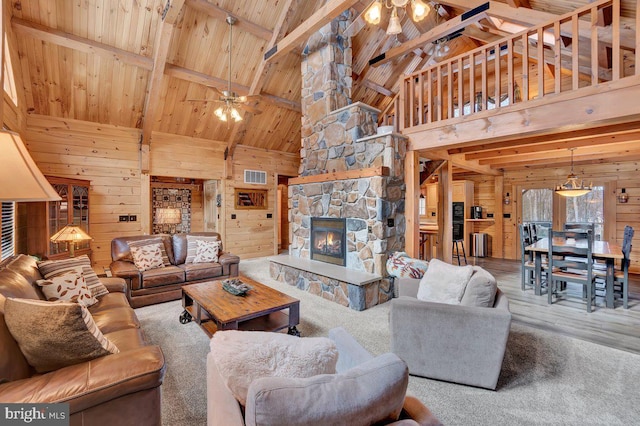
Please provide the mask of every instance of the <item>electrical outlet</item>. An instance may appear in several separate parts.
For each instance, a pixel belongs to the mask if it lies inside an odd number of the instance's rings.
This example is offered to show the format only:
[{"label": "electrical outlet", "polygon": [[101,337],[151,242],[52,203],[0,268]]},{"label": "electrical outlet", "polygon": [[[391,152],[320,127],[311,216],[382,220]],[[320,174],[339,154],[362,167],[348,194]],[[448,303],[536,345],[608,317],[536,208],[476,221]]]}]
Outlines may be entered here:
[{"label": "electrical outlet", "polygon": [[393,227],[395,226],[394,219],[395,218],[388,218],[387,221],[387,226],[389,227]]},{"label": "electrical outlet", "polygon": [[267,216],[268,219],[270,219],[274,216],[270,213],[268,213]]},{"label": "electrical outlet", "polygon": [[236,214],[231,214],[231,219],[236,219]]},{"label": "electrical outlet", "polygon": [[137,221],[137,216],[135,215],[129,215],[129,221],[133,222]]},{"label": "electrical outlet", "polygon": [[119,217],[119,222],[128,222],[129,220],[129,216],[127,215],[122,215],[120,216]]}]

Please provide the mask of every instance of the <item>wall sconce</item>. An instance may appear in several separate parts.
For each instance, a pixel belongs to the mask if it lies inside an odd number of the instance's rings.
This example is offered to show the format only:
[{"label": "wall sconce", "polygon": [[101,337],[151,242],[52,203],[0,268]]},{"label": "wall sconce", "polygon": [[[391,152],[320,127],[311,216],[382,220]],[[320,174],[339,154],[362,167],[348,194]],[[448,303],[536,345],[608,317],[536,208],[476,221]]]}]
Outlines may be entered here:
[{"label": "wall sconce", "polygon": [[178,224],[182,222],[181,214],[181,210],[176,208],[157,208],[155,214],[156,212],[156,217],[155,224]]},{"label": "wall sconce", "polygon": [[505,205],[509,205],[511,203],[510,194],[507,191],[506,196],[505,196],[503,201]]},{"label": "wall sconce", "polygon": [[618,194],[617,199],[619,203],[627,203],[629,198],[625,188],[622,188],[620,194]]}]

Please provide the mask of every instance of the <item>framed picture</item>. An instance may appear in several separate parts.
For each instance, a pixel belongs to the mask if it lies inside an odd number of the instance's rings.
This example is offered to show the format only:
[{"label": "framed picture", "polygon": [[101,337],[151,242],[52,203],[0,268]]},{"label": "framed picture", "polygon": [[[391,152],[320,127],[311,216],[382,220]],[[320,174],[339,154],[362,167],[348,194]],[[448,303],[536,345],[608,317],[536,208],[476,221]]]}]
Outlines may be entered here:
[{"label": "framed picture", "polygon": [[245,189],[235,188],[235,209],[267,209],[267,200],[268,190],[264,189]]}]

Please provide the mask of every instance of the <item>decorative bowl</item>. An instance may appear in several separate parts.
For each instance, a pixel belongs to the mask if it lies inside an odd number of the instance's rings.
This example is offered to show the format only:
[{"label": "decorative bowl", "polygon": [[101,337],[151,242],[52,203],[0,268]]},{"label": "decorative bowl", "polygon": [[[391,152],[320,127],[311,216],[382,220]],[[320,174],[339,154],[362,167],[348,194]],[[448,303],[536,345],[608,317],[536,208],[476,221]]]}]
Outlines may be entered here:
[{"label": "decorative bowl", "polygon": [[227,279],[222,281],[222,286],[224,290],[236,296],[245,296],[248,291],[254,288],[247,284],[236,278],[232,279]]}]

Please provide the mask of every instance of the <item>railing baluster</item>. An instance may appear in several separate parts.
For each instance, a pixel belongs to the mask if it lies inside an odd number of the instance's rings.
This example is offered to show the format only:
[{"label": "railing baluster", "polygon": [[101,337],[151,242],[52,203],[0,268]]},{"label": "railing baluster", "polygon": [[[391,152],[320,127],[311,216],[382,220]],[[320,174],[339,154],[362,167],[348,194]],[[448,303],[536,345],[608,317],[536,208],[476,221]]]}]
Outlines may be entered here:
[{"label": "railing baluster", "polygon": [[598,17],[597,8],[593,7],[590,12],[591,14],[591,50],[591,83],[593,87],[598,84],[599,69],[598,54],[598,32],[597,23]]},{"label": "railing baluster", "polygon": [[500,44],[497,44],[494,51],[494,91],[495,107],[498,108],[500,107],[501,79],[500,60]]},{"label": "railing baluster", "polygon": [[443,113],[442,109],[443,105],[442,99],[443,95],[442,78],[442,66],[438,64],[436,70],[437,96],[436,102],[437,104],[437,117],[436,121],[441,121],[443,117]]},{"label": "railing baluster", "polygon": [[433,120],[433,106],[432,85],[433,85],[432,78],[432,72],[430,68],[427,72],[427,103],[428,107],[427,112],[428,116],[427,117],[427,123],[431,123]]},{"label": "railing baluster", "polygon": [[561,83],[562,79],[561,66],[562,68],[561,61],[562,57],[561,44],[560,21],[556,21],[554,24],[554,37],[555,41],[554,50],[554,64],[555,68],[554,83],[554,91],[556,94],[561,92]]},{"label": "railing baluster", "polygon": [[418,77],[418,103],[419,101],[418,110],[418,125],[424,124],[424,90],[423,73],[421,72]]},{"label": "railing baluster", "polygon": [[544,55],[544,31],[543,27],[539,27],[537,31],[537,63],[538,79],[537,77],[538,84],[538,99],[543,99],[545,90],[544,85],[545,58]]},{"label": "railing baluster", "polygon": [[404,79],[402,84],[400,86],[400,100],[399,104],[400,108],[399,113],[397,110],[395,115],[399,115],[398,123],[400,124],[398,130],[401,131],[405,128],[407,128],[405,120],[406,114],[405,114],[407,98],[406,100],[406,91],[407,79]]},{"label": "railing baluster", "polygon": [[458,103],[459,117],[464,115],[464,65],[463,57],[458,58]]},{"label": "railing baluster", "polygon": [[487,54],[488,52],[485,48],[482,52],[481,60],[482,80],[481,85],[482,101],[481,108],[483,111],[487,110],[487,106],[488,104],[487,100],[488,94],[487,69]]},{"label": "railing baluster", "polygon": [[577,14],[572,16],[572,43],[571,47],[572,51],[572,90],[577,90],[579,87],[579,19],[578,21],[579,16]]},{"label": "railing baluster", "polygon": [[[612,13],[613,17],[612,24],[612,80],[614,81],[618,80],[623,76],[624,72],[620,49],[620,0],[613,0],[612,6],[613,10]],[[636,1],[636,8],[638,7],[638,3]],[[637,51],[635,55],[639,55]],[[638,29],[636,27],[636,34]]]},{"label": "railing baluster", "polygon": [[529,51],[528,32],[522,35],[522,88],[521,92],[523,101],[528,101],[529,99]]},{"label": "railing baluster", "polygon": [[476,100],[475,93],[475,74],[476,76],[475,69],[475,53],[471,53],[469,56],[470,60],[469,61],[469,80],[470,88],[469,92],[470,106],[470,114],[476,113],[475,104]]},{"label": "railing baluster", "polygon": [[447,64],[447,119],[452,118],[453,116],[453,80],[452,63],[450,60]]},{"label": "railing baluster", "polygon": [[640,35],[638,31],[640,28],[640,7],[636,7],[636,15],[635,26],[636,30],[635,33],[635,53],[636,51],[635,60],[635,65],[634,69],[635,75],[640,75],[640,54],[637,53],[640,52]]},{"label": "railing baluster", "polygon": [[416,125],[415,116],[415,102],[416,104],[415,95],[415,78],[416,77],[412,76],[409,81],[409,95],[410,101],[409,118],[410,126],[414,126]]},{"label": "railing baluster", "polygon": [[513,61],[514,57],[513,53],[514,47],[514,38],[510,38],[506,41],[507,45],[507,94],[509,101],[509,105],[513,105],[515,103],[514,92],[514,74],[513,76],[514,69],[514,65]]}]

